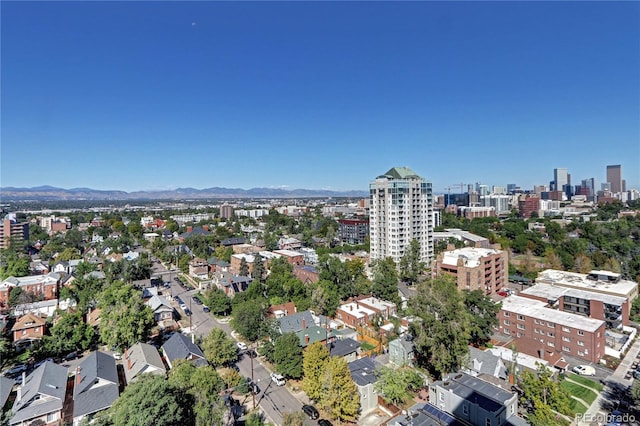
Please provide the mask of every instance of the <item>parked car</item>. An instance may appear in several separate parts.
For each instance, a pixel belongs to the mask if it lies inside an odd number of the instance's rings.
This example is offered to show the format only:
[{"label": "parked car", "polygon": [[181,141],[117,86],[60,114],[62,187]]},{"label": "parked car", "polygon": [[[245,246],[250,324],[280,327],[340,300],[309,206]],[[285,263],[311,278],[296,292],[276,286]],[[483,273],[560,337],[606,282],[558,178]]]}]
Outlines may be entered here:
[{"label": "parked car", "polygon": [[277,386],[281,386],[285,385],[285,381],[284,377],[280,374],[274,372],[270,375],[272,382],[274,382]]},{"label": "parked car", "polygon": [[328,420],[324,419],[320,419],[319,421],[318,419],[318,425],[321,426],[333,426],[333,424]]},{"label": "parked car", "polygon": [[586,365],[578,365],[574,367],[573,367],[572,371],[577,374],[585,376],[593,376],[597,373],[594,367]]},{"label": "parked car", "polygon": [[188,308],[187,307],[183,308],[183,309],[186,316],[190,316],[192,315],[192,311]]},{"label": "parked car", "polygon": [[24,364],[18,364],[4,372],[4,376],[9,377],[13,377],[19,375],[27,370],[27,366]]},{"label": "parked car", "polygon": [[203,312],[208,313],[210,312],[210,308],[208,306],[204,305],[203,306],[202,308]]},{"label": "parked car", "polygon": [[259,394],[261,390],[260,390],[259,386],[255,383],[250,383],[249,385],[249,389],[252,394],[255,395]]},{"label": "parked car", "polygon": [[74,359],[78,358],[78,352],[76,351],[72,351],[63,357],[63,360],[66,361],[74,360]]},{"label": "parked car", "polygon": [[242,350],[246,350],[248,348],[246,344],[243,342],[237,342],[237,345],[238,349]]},{"label": "parked car", "polygon": [[319,418],[319,414],[318,410],[314,407],[310,405],[304,405],[302,406],[302,410],[311,420],[315,420]]}]

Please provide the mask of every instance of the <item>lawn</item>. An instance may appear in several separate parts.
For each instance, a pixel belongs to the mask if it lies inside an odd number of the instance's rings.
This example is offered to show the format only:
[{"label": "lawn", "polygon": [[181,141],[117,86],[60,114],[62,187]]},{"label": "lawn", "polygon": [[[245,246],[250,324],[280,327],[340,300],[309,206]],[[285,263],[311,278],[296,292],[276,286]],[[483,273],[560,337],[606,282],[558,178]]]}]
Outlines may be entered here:
[{"label": "lawn", "polygon": [[577,384],[569,382],[565,380],[566,381],[561,382],[561,386],[571,395],[576,397],[584,401],[589,405],[596,399],[598,392],[594,389],[586,388]]},{"label": "lawn", "polygon": [[588,378],[583,377],[576,374],[571,373],[568,377],[572,380],[576,382],[580,383],[593,389],[597,391],[597,392],[601,392],[603,390],[604,386],[600,383],[595,381]]},{"label": "lawn", "polygon": [[587,411],[588,407],[587,407],[579,401],[575,399],[571,398],[570,401],[570,406],[572,411],[576,414],[581,413],[579,414],[583,414]]}]

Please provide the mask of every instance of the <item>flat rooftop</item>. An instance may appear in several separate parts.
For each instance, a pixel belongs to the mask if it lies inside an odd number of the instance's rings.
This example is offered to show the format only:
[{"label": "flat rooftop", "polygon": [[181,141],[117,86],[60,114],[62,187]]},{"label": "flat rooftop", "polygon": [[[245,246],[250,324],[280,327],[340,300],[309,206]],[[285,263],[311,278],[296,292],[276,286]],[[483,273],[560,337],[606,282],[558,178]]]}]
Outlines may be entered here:
[{"label": "flat rooftop", "polygon": [[[594,292],[605,293],[622,297],[636,296],[638,284],[633,281],[621,279],[619,274],[606,271],[593,271],[589,274],[584,274],[551,269],[547,269],[539,273],[535,281],[550,284],[566,287],[571,287]],[[594,279],[589,278],[591,275]]]},{"label": "flat rooftop", "polygon": [[563,287],[551,284],[543,283],[538,283],[520,292],[520,294],[525,294],[538,297],[543,297],[549,300],[558,300],[561,296],[566,296],[589,300],[596,300],[610,305],[621,306],[628,298],[601,293],[586,290],[582,290],[570,287]]},{"label": "flat rooftop", "polygon": [[605,324],[605,321],[590,318],[546,307],[546,302],[536,300],[515,295],[511,295],[502,300],[502,309],[511,312],[550,322],[572,328],[591,332],[595,331]]},{"label": "flat rooftop", "polygon": [[467,247],[465,248],[457,249],[450,251],[445,251],[443,254],[443,264],[451,265],[453,266],[457,265],[460,258],[464,259],[464,266],[469,267],[476,267],[480,265],[483,258],[500,253],[500,251],[495,249],[477,248]]}]

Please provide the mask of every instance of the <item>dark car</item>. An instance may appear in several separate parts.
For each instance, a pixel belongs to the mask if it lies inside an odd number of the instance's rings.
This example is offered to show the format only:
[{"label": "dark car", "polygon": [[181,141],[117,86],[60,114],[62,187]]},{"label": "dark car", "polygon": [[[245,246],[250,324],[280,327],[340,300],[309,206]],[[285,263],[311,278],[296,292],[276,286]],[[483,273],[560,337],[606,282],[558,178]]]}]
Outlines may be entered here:
[{"label": "dark car", "polygon": [[64,362],[65,361],[68,361],[73,360],[78,358],[78,352],[76,351],[72,351],[63,357]]},{"label": "dark car", "polygon": [[320,419],[319,421],[318,419],[318,425],[321,426],[333,426],[333,424],[328,420],[324,419]]},{"label": "dark car", "polygon": [[184,311],[185,315],[187,316],[191,316],[192,314],[191,310],[189,308],[185,308]]},{"label": "dark car", "polygon": [[255,383],[250,383],[249,385],[249,389],[252,394],[255,395],[259,394],[261,390],[260,390],[259,386]]},{"label": "dark car", "polygon": [[302,410],[309,418],[313,420],[318,419],[319,415],[319,413],[316,408],[310,405],[302,405]]}]

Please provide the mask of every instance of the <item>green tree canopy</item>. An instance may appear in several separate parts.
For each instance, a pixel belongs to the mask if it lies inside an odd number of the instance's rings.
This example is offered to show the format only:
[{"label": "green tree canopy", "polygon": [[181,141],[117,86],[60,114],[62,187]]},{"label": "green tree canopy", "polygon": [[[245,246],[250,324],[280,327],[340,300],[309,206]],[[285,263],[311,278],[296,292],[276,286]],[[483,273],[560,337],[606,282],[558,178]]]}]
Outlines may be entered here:
[{"label": "green tree canopy", "polygon": [[378,379],[374,386],[375,390],[388,402],[398,405],[404,403],[411,395],[411,393],[419,389],[423,386],[424,382],[423,378],[412,368],[393,369],[388,367],[384,367],[376,372]]},{"label": "green tree canopy", "polygon": [[495,327],[498,325],[498,314],[502,304],[494,302],[490,297],[485,295],[481,290],[475,290],[473,291],[464,291],[463,293],[466,312],[470,314],[470,343],[477,347],[486,344],[490,339]]},{"label": "green tree canopy", "polygon": [[213,328],[207,336],[203,339],[202,346],[203,351],[206,358],[212,366],[217,367],[225,365],[237,360],[237,350],[234,341],[221,329],[217,328]]},{"label": "green tree canopy", "polygon": [[400,300],[398,293],[398,276],[395,261],[389,257],[388,258],[376,261],[373,268],[374,270],[374,275],[372,287],[371,286],[372,292],[377,298],[399,304]]},{"label": "green tree canopy", "polygon": [[274,344],[274,363],[275,361],[277,371],[287,377],[298,379],[303,376],[303,353],[299,338],[295,333],[291,332],[292,333],[285,333],[276,340]]},{"label": "green tree canopy", "polygon": [[420,252],[421,248],[417,239],[412,239],[409,246],[400,260],[399,266],[400,272],[399,274],[401,279],[411,284],[413,284],[417,282],[421,274],[425,268],[425,264],[420,259]]},{"label": "green tree canopy", "polygon": [[265,308],[260,304],[253,301],[247,301],[235,306],[234,306],[232,314],[233,316],[230,323],[233,329],[249,341],[254,342],[258,340],[266,334],[265,324],[264,320],[265,316]]},{"label": "green tree canopy", "polygon": [[205,293],[205,297],[206,303],[210,310],[214,315],[228,315],[231,311],[231,300],[224,292],[224,291],[216,287]]},{"label": "green tree canopy", "polygon": [[315,342],[308,346],[303,356],[303,365],[304,379],[302,385],[303,390],[311,400],[320,401],[323,393],[322,379],[329,357],[329,352],[325,345],[320,342]]},{"label": "green tree canopy", "polygon": [[326,365],[325,373],[320,377],[323,391],[319,404],[323,407],[330,413],[332,418],[336,418],[340,421],[354,422],[357,420],[360,408],[360,396],[356,385],[353,381],[351,377],[347,362],[343,357],[330,357]]}]

